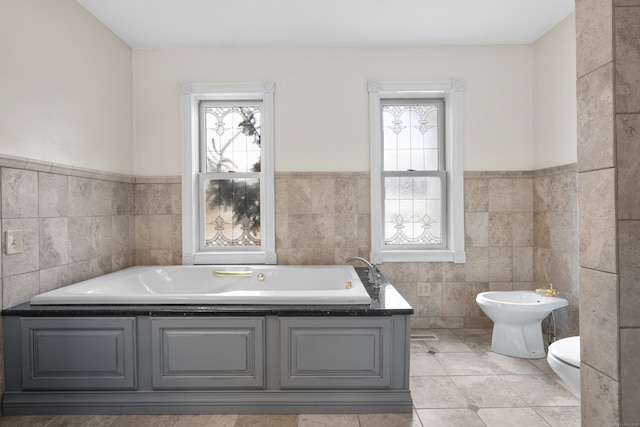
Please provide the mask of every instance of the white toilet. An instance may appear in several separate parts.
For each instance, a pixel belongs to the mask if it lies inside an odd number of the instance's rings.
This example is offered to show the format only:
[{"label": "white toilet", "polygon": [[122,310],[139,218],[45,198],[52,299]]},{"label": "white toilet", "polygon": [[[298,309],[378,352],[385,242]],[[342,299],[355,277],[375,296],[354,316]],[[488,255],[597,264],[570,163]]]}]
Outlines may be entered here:
[{"label": "white toilet", "polygon": [[577,397],[580,397],[580,336],[575,336],[561,339],[552,343],[548,349],[547,360],[550,366],[558,376],[568,384],[570,388]]}]

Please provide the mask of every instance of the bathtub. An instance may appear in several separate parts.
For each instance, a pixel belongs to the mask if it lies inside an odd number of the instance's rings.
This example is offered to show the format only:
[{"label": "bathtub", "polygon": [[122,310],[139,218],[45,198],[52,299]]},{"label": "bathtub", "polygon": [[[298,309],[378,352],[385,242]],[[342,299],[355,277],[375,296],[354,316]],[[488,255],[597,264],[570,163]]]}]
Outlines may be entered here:
[{"label": "bathtub", "polygon": [[410,337],[412,308],[385,277],[381,277],[381,289],[364,288],[358,276],[365,282],[366,269],[344,266],[183,266],[133,267],[33,297],[34,304],[24,303],[2,310],[3,322],[4,391],[0,402],[2,415],[172,414],[357,413],[410,413],[414,410],[409,387]]},{"label": "bathtub", "polygon": [[371,304],[371,298],[353,267],[349,265],[298,266],[259,265],[253,266],[224,266],[200,265],[196,266],[156,266],[132,267],[37,295],[31,299],[30,305],[94,305],[125,304],[129,305],[148,304],[196,304],[289,305],[330,305]]}]

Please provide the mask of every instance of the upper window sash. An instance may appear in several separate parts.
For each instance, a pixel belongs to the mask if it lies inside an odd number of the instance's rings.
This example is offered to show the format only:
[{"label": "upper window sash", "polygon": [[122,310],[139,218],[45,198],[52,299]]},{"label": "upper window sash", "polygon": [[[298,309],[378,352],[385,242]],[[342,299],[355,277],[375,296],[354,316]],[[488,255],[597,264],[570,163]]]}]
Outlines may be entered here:
[{"label": "upper window sash", "polygon": [[[180,86],[182,117],[183,164],[182,192],[183,196],[183,264],[275,264],[277,260],[275,250],[274,153],[273,144],[274,92],[275,86],[272,82],[259,83],[213,84],[184,84]],[[261,244],[259,248],[230,247],[226,250],[209,251],[202,247],[204,223],[201,216],[203,180],[219,174],[204,173],[202,159],[200,127],[200,107],[207,102],[237,104],[249,103],[257,101],[262,103],[261,133],[261,171],[257,173],[249,173],[260,178],[261,206],[260,222],[261,226]],[[240,174],[224,173],[225,179],[241,178]]]},{"label": "upper window sash", "polygon": [[[384,172],[395,171],[426,171],[445,170],[446,166],[445,160],[444,139],[444,99],[421,97],[419,98],[389,99],[381,98],[381,124],[385,124],[385,114],[388,119],[391,114],[396,120],[400,116],[410,115],[413,120],[416,114],[420,114],[422,120],[416,123],[411,120],[411,126],[404,126],[394,119],[392,128],[388,124],[384,127],[386,131],[381,133],[381,145],[383,161],[383,168]],[[401,140],[392,140],[386,141],[385,135],[392,133],[396,135],[404,134],[408,131],[414,133],[433,134],[429,131],[434,127],[429,125],[433,119],[434,112],[437,116],[435,121],[436,125],[435,146],[431,141],[431,146],[427,148],[438,153],[435,165],[429,164],[425,157],[423,164],[415,164],[414,162],[398,164],[387,159],[387,155],[394,152],[399,155],[407,150],[406,141],[403,148]],[[412,104],[410,109],[400,109],[400,107],[406,107]],[[422,140],[422,144],[430,144],[430,142]],[[411,152],[415,147],[409,147]],[[393,146],[397,144],[394,150]]]},{"label": "upper window sash", "polygon": [[[261,134],[262,99],[242,101],[200,101],[199,105],[200,135],[200,173],[225,172],[250,172],[253,163],[262,161]],[[216,122],[211,124],[211,118],[215,118]],[[223,136],[229,139],[224,140]],[[229,154],[225,153],[229,150]]]},{"label": "upper window sash", "polygon": [[[370,103],[371,173],[371,202],[372,206],[371,231],[372,244],[371,260],[376,263],[389,262],[405,262],[452,261],[458,263],[465,263],[464,240],[464,195],[462,131],[462,104],[463,82],[459,80],[410,82],[388,81],[369,81],[368,86]],[[392,100],[410,100],[413,99],[442,99],[444,103],[444,146],[442,152],[446,174],[446,187],[447,193],[446,206],[447,224],[443,234],[446,236],[446,246],[442,248],[419,249],[408,245],[390,248],[384,245],[384,211],[383,159],[381,105]]]}]

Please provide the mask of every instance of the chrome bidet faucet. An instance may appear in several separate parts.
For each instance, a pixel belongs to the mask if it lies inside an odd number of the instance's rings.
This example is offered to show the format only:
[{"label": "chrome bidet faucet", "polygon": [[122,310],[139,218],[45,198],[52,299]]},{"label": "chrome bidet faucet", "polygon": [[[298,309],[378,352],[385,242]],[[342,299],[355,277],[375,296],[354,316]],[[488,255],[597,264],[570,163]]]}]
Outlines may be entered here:
[{"label": "chrome bidet faucet", "polygon": [[345,259],[345,262],[360,261],[366,264],[368,269],[368,283],[370,284],[375,288],[381,288],[381,276],[375,265],[370,262],[364,258],[356,256]]}]

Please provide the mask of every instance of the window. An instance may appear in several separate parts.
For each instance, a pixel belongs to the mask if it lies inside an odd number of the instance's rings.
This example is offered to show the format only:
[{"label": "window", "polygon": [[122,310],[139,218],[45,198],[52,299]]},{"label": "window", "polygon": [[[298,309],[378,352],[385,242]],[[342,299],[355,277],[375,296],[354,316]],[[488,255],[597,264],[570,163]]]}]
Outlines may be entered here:
[{"label": "window", "polygon": [[458,263],[465,263],[464,240],[464,203],[462,143],[462,81],[455,80],[430,82],[397,82],[369,81],[370,111],[372,214],[372,261],[376,263],[391,262],[452,261]]},{"label": "window", "polygon": [[276,263],[275,246],[273,140],[273,83],[253,83],[249,84],[185,84],[181,86],[183,125],[183,264],[207,264]]}]

